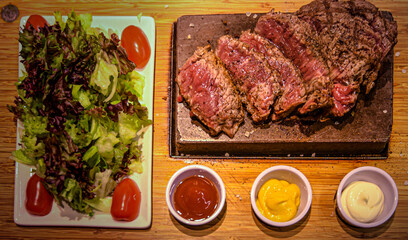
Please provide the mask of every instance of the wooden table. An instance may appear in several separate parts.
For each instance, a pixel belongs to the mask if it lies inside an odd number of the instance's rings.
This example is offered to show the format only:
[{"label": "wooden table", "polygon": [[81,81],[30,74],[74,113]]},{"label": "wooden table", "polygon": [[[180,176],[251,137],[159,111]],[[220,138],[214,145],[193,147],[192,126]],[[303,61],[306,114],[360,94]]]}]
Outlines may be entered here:
[{"label": "wooden table", "polygon": [[[191,159],[187,161],[170,158],[168,146],[168,120],[169,116],[168,101],[170,50],[172,24],[182,15],[257,12],[266,12],[272,9],[292,12],[310,1],[273,1],[187,0],[173,1],[165,0],[156,2],[148,1],[123,1],[119,2],[101,1],[62,2],[39,0],[30,2],[13,0],[0,2],[0,8],[11,2],[20,9],[20,17],[33,14],[50,15],[57,9],[66,15],[72,8],[79,13],[89,12],[95,15],[111,15],[115,16],[143,14],[154,18],[156,22],[156,53],[154,103],[154,127],[152,201],[152,209],[153,219],[151,228],[144,230],[105,229],[99,228],[31,227],[20,227],[13,222],[14,162],[9,159],[10,153],[15,149],[16,129],[12,114],[8,111],[6,105],[12,103],[17,93],[14,84],[17,80],[18,72],[18,32],[19,20],[9,24],[0,19],[0,210],[0,238],[26,238],[49,239],[70,238],[74,239],[89,238],[123,239],[150,238],[164,239],[169,238],[212,238],[231,239],[288,238],[331,239],[368,237],[389,239],[408,238],[408,72],[408,1],[371,1],[380,9],[390,11],[398,23],[398,43],[395,48],[394,67],[394,88],[393,129],[390,144],[390,154],[387,160],[227,160]],[[393,218],[383,226],[367,230],[350,227],[341,221],[335,213],[333,198],[338,185],[345,174],[359,166],[376,166],[388,172],[395,179],[399,192],[399,203]],[[255,177],[265,169],[278,164],[283,164],[295,167],[304,173],[311,183],[313,191],[313,201],[310,213],[304,221],[290,229],[278,229],[265,226],[252,213],[250,202],[250,190]],[[203,164],[216,170],[225,182],[227,196],[226,207],[219,221],[199,228],[190,228],[180,224],[169,213],[165,200],[165,190],[168,180],[177,169],[193,163]]]}]

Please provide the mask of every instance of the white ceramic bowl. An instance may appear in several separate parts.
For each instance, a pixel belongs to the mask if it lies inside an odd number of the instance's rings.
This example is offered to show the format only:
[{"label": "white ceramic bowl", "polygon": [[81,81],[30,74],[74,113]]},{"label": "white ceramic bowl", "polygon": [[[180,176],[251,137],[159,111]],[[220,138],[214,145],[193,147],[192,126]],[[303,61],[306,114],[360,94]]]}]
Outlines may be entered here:
[{"label": "white ceramic bowl", "polygon": [[[294,168],[289,166],[280,165],[271,167],[265,170],[260,174],[258,176],[254,182],[251,191],[251,202],[252,208],[257,217],[265,223],[272,226],[277,227],[286,227],[294,224],[303,219],[309,210],[311,206],[312,200],[312,191],[311,186],[307,178],[298,170]],[[296,184],[299,188],[301,192],[301,196],[300,203],[296,216],[292,219],[288,221],[284,222],[279,222],[273,221],[267,218],[261,214],[256,205],[256,199],[257,199],[259,190],[267,180],[272,179],[284,180],[290,183]]]},{"label": "white ceramic bowl", "polygon": [[[366,228],[370,228],[378,226],[386,222],[393,214],[398,204],[398,190],[396,185],[394,181],[390,175],[383,170],[376,167],[364,166],[355,169],[348,173],[342,180],[339,185],[336,195],[336,206],[339,214],[341,218],[350,224],[357,227]],[[367,223],[363,223],[355,220],[346,214],[344,209],[341,203],[341,195],[344,189],[350,184],[355,181],[365,181],[370,182],[375,184],[383,191],[384,197],[384,207],[382,212],[373,222]]]},{"label": "white ceramic bowl", "polygon": [[[168,183],[166,191],[166,200],[169,210],[176,219],[181,222],[185,224],[194,226],[203,225],[210,222],[216,218],[222,210],[224,206],[226,198],[225,186],[220,176],[213,170],[205,166],[201,165],[189,165],[178,170],[171,178]],[[209,217],[203,220],[197,221],[191,221],[184,218],[178,214],[174,207],[173,202],[173,194],[176,188],[180,182],[184,179],[194,175],[200,175],[205,177],[212,181],[216,187],[218,191],[219,195],[219,200],[217,208],[213,214]]]}]

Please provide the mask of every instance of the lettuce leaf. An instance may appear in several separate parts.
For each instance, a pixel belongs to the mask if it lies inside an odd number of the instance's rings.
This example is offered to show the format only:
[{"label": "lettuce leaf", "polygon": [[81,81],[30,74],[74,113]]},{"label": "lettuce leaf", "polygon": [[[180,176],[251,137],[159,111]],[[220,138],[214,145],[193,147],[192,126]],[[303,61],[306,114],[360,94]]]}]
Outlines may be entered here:
[{"label": "lettuce leaf", "polygon": [[94,191],[96,195],[96,197],[100,198],[104,198],[110,195],[113,191],[117,184],[113,179],[112,176],[112,171],[109,169],[103,172],[98,172],[95,176],[95,184],[94,182],[95,189]]},{"label": "lettuce leaf", "polygon": [[137,96],[138,99],[142,100],[143,98],[143,91],[145,84],[145,77],[139,73],[135,70],[134,70],[129,74],[127,75],[126,79],[122,81],[122,87],[124,92],[129,92],[134,95]]},{"label": "lettuce leaf", "polygon": [[120,140],[116,137],[116,133],[114,132],[111,132],[107,133],[102,133],[101,137],[96,141],[95,146],[96,146],[101,157],[102,157],[107,161],[111,161],[114,156],[114,147]]},{"label": "lettuce leaf", "polygon": [[54,11],[55,22],[59,24],[61,28],[61,31],[64,31],[65,27],[65,23],[62,19],[62,15],[60,11],[56,11],[55,13]]},{"label": "lettuce leaf", "polygon": [[[96,65],[95,69],[91,76],[90,85],[100,92],[104,95],[107,96],[109,92],[109,87],[113,82],[117,82],[118,70],[116,66],[107,62],[99,55],[97,64]],[[115,88],[116,90],[116,86],[111,88]]]},{"label": "lettuce leaf", "polygon": [[23,135],[21,142],[23,143],[24,149],[23,147],[25,155],[33,159],[38,157],[42,157],[45,153],[45,144],[42,142],[40,140],[39,142],[37,137],[32,135]]},{"label": "lettuce leaf", "polygon": [[111,207],[112,203],[112,199],[111,197],[107,197],[103,198],[96,197],[94,198],[89,200],[87,199],[83,201],[95,209],[102,212],[110,214]]},{"label": "lettuce leaf", "polygon": [[78,182],[74,179],[70,178],[66,178],[64,182],[64,188],[60,195],[64,198],[70,207],[79,212],[88,214],[88,215],[92,216],[93,214],[92,208],[87,204],[83,201],[82,190],[82,189]]},{"label": "lettuce leaf", "polygon": [[34,136],[41,135],[49,133],[48,132],[47,128],[48,120],[46,117],[28,114],[22,118],[24,127],[24,133],[28,135],[29,136]]},{"label": "lettuce leaf", "polygon": [[65,129],[71,138],[74,144],[81,147],[81,148],[86,147],[90,144],[92,140],[92,136],[90,136],[85,130],[84,132],[82,127],[81,129],[81,125],[78,125],[76,121],[72,120],[68,120],[65,124]]},{"label": "lettuce leaf", "polygon": [[23,149],[19,149],[17,150],[12,152],[12,154],[10,158],[15,161],[23,164],[30,165],[35,165],[36,163],[35,159],[33,158],[28,157],[25,153]]},{"label": "lettuce leaf", "polygon": [[136,114],[132,115],[129,115],[122,112],[120,112],[119,115],[118,119],[119,125],[119,133],[120,139],[123,144],[130,144],[134,138],[138,137],[137,136],[138,131],[142,128],[143,124],[142,120],[140,120]]}]

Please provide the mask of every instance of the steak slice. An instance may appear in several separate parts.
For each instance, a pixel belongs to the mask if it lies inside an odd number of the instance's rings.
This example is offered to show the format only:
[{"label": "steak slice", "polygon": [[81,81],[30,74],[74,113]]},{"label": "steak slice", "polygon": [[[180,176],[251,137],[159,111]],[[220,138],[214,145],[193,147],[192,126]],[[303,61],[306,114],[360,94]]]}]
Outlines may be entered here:
[{"label": "steak slice", "polygon": [[261,123],[268,119],[273,104],[280,90],[279,83],[278,82],[280,77],[277,72],[270,69],[269,65],[263,57],[258,53],[248,48],[244,43],[227,35],[226,35],[219,38],[216,53],[230,73],[235,85],[240,93],[242,100],[255,123]]},{"label": "steak slice", "polygon": [[308,23],[300,19],[293,14],[285,13],[280,13],[271,11],[259,19],[255,28],[255,32],[264,37],[272,41],[282,52],[286,57],[290,59],[293,63],[301,72],[304,82],[307,98],[305,103],[298,111],[302,114],[309,113],[317,109],[327,107],[331,107],[332,103],[331,93],[332,85],[329,76],[329,69],[327,68],[325,60],[320,52],[320,47],[316,33]]},{"label": "steak slice", "polygon": [[298,106],[305,103],[306,99],[305,92],[305,88],[299,71],[290,60],[286,58],[276,46],[258,34],[252,33],[248,30],[243,32],[240,37],[239,40],[245,43],[256,51],[264,55],[271,68],[275,69],[281,76],[279,83],[282,90],[282,93],[274,105],[274,111],[272,116],[272,120],[278,120],[288,116]]},{"label": "steak slice", "polygon": [[397,29],[397,25],[395,21],[385,18],[382,13],[372,4],[364,0],[355,0],[351,1],[337,0],[317,0],[300,8],[296,13],[299,18],[309,23],[319,36],[320,46],[330,70],[330,78],[332,79],[334,86],[332,90],[334,105],[330,112],[331,115],[338,117],[342,116],[353,108],[356,102],[360,89],[361,85],[365,87],[367,94],[373,87],[383,60],[388,53],[396,43]]},{"label": "steak slice", "polygon": [[209,46],[203,47],[199,47],[180,69],[176,81],[178,84],[180,93],[189,106],[191,113],[197,117],[202,123],[208,127],[211,135],[217,135],[222,131],[232,138],[238,130],[239,126],[244,120],[244,111],[238,94],[227,71]]}]

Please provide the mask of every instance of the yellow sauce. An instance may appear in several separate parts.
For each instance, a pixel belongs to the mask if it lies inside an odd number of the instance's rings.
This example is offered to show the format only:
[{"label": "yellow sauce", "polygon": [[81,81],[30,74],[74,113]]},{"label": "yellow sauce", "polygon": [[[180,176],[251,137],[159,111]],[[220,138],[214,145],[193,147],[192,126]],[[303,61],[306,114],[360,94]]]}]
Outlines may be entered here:
[{"label": "yellow sauce", "polygon": [[382,190],[376,185],[372,183],[363,181],[356,181],[347,186],[347,187],[342,193],[341,199],[341,203],[343,208],[348,216],[360,222],[366,223],[371,222],[377,218],[381,213],[383,209],[384,203],[384,196]]},{"label": "yellow sauce", "polygon": [[295,184],[291,184],[284,180],[270,179],[260,188],[256,202],[257,207],[263,216],[273,221],[280,222],[285,222],[290,220],[295,217],[300,203],[300,191],[299,187]]}]

